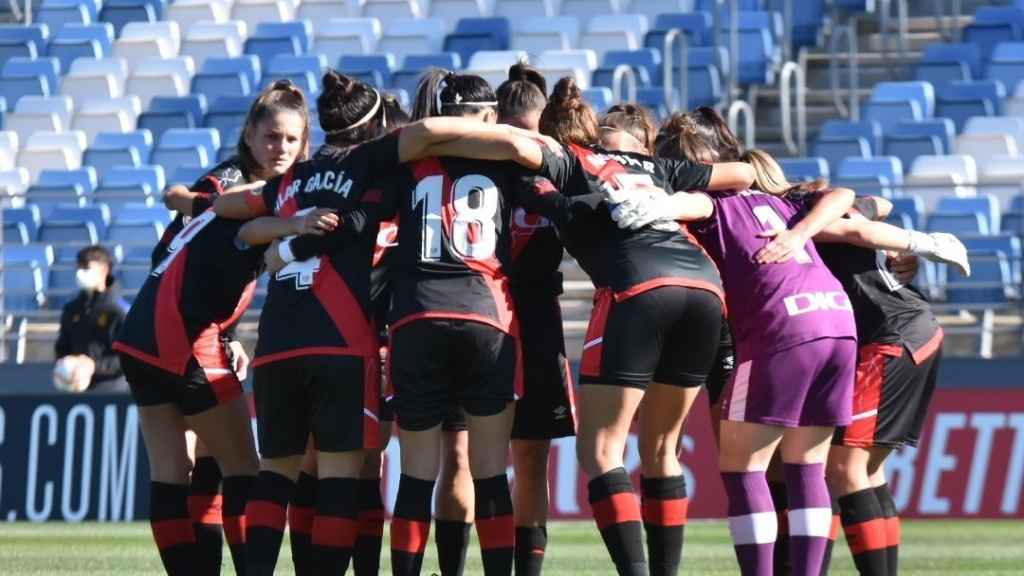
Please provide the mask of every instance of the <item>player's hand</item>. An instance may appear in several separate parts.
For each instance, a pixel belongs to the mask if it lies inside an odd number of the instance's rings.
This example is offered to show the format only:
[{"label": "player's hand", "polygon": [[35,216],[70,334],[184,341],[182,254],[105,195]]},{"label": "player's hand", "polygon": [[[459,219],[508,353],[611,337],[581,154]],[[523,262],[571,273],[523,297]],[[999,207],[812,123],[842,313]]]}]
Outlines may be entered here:
[{"label": "player's hand", "polygon": [[912,282],[917,274],[919,266],[919,258],[912,254],[889,253],[887,260],[887,266],[889,270],[900,284],[907,284]]},{"label": "player's hand", "polygon": [[340,221],[335,211],[330,209],[319,208],[300,216],[293,216],[290,220],[294,229],[293,235],[313,234],[322,235],[333,230],[338,226]]},{"label": "player's hand", "polygon": [[71,387],[71,392],[83,392],[87,390],[95,370],[95,361],[90,357],[86,355],[77,355],[73,357],[75,363],[72,370]]},{"label": "player's hand", "polygon": [[232,365],[232,369],[240,381],[244,381],[247,376],[247,371],[250,363],[250,359],[241,343],[237,341],[231,341],[228,345],[231,352]]},{"label": "player's hand", "polygon": [[223,191],[221,195],[225,195],[262,190],[266,182],[262,180],[252,182],[231,187]]},{"label": "player's hand", "polygon": [[771,238],[771,241],[754,256],[755,262],[761,264],[780,263],[785,262],[792,258],[805,247],[807,240],[801,233],[787,229],[762,231],[758,236],[764,238]]},{"label": "player's hand", "polygon": [[280,257],[278,249],[280,240],[275,240],[268,247],[264,254],[264,259],[268,273],[272,275],[276,273],[286,266],[287,263]]}]

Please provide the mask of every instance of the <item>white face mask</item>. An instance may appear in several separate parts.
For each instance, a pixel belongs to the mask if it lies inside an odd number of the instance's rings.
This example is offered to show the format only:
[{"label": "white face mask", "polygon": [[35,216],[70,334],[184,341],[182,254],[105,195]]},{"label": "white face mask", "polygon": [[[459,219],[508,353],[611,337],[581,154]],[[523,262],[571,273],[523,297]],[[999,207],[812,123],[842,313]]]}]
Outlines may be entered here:
[{"label": "white face mask", "polygon": [[80,289],[88,291],[98,291],[105,283],[105,277],[101,275],[101,271],[94,268],[83,269],[79,268],[76,272],[76,283]]}]

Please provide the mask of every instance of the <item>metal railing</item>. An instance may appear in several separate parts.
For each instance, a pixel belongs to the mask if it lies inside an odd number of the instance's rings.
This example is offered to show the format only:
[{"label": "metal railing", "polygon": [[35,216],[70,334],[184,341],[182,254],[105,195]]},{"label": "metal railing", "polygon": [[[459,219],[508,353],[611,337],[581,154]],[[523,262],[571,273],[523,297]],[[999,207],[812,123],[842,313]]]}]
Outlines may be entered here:
[{"label": "metal railing", "polygon": [[727,116],[728,124],[734,134],[738,133],[738,127],[739,117],[742,112],[744,118],[744,126],[743,135],[745,148],[750,149],[755,147],[756,135],[756,129],[753,109],[745,100],[737,99],[732,102],[729,107]]},{"label": "metal railing", "polygon": [[[892,73],[892,69],[889,63],[892,37],[891,30],[891,7],[893,0],[880,0],[879,15],[879,23],[882,41],[882,54],[884,62]],[[901,63],[905,61],[907,48],[908,26],[908,9],[906,0],[895,0],[897,8],[897,45]]]},{"label": "metal railing", "polygon": [[962,14],[962,0],[950,0],[950,12],[947,16],[945,8],[946,0],[935,0],[935,16],[937,27],[941,30],[943,35],[948,41],[955,42],[960,41],[961,31],[959,24],[959,18]]},{"label": "metal railing", "polygon": [[613,99],[614,103],[623,103],[622,93],[623,85],[625,83],[626,91],[626,102],[635,103],[637,94],[637,82],[636,73],[631,65],[623,64],[619,64],[613,71],[612,87]]},{"label": "metal railing", "polygon": [[680,76],[678,86],[683,109],[689,108],[688,96],[689,50],[689,38],[682,29],[672,29],[666,33],[663,45],[663,84],[665,103],[674,109],[673,84],[674,64],[673,60],[676,52],[673,48],[677,48],[680,61],[679,70]]},{"label": "metal railing", "polygon": [[[789,61],[782,66],[780,77],[780,85],[781,129],[784,143],[790,154],[805,156],[807,152],[806,82],[804,69],[797,62]],[[795,127],[796,133],[794,138],[793,109],[792,99],[795,85],[796,113],[796,120]]]},{"label": "metal railing", "polygon": [[[829,65],[831,86],[834,104],[842,116],[855,121],[859,119],[859,99],[858,95],[859,85],[858,45],[856,27],[857,18],[852,14],[846,26],[837,26],[833,29],[829,48],[830,60]],[[845,37],[847,41],[848,91],[848,104],[843,102],[841,93],[839,63],[840,43]]]}]

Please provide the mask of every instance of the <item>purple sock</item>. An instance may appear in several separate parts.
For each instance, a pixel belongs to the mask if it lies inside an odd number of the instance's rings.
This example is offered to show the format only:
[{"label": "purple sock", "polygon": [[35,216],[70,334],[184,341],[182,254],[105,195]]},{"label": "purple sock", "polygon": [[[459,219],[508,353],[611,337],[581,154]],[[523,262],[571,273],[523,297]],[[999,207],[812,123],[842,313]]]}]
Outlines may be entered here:
[{"label": "purple sock", "polygon": [[728,512],[730,529],[738,562],[743,576],[773,576],[773,550],[778,528],[777,521],[766,477],[764,472],[723,472],[721,475],[728,498]]},{"label": "purple sock", "polygon": [[783,464],[789,504],[790,552],[793,576],[818,576],[821,570],[832,522],[831,502],[824,475],[824,465],[820,464]]}]

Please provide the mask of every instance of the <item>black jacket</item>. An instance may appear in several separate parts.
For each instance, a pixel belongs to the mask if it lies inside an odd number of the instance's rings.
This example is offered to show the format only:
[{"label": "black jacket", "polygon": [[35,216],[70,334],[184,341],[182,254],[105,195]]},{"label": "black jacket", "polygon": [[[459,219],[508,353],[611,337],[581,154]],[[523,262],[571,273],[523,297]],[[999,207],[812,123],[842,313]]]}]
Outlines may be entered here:
[{"label": "black jacket", "polygon": [[95,370],[90,383],[91,388],[102,382],[121,377],[122,373],[118,354],[112,350],[113,342],[119,332],[125,316],[125,304],[114,288],[109,288],[104,293],[81,291],[76,298],[64,306],[61,317],[59,333],[55,348],[57,359],[69,355],[85,354],[95,361]]}]

